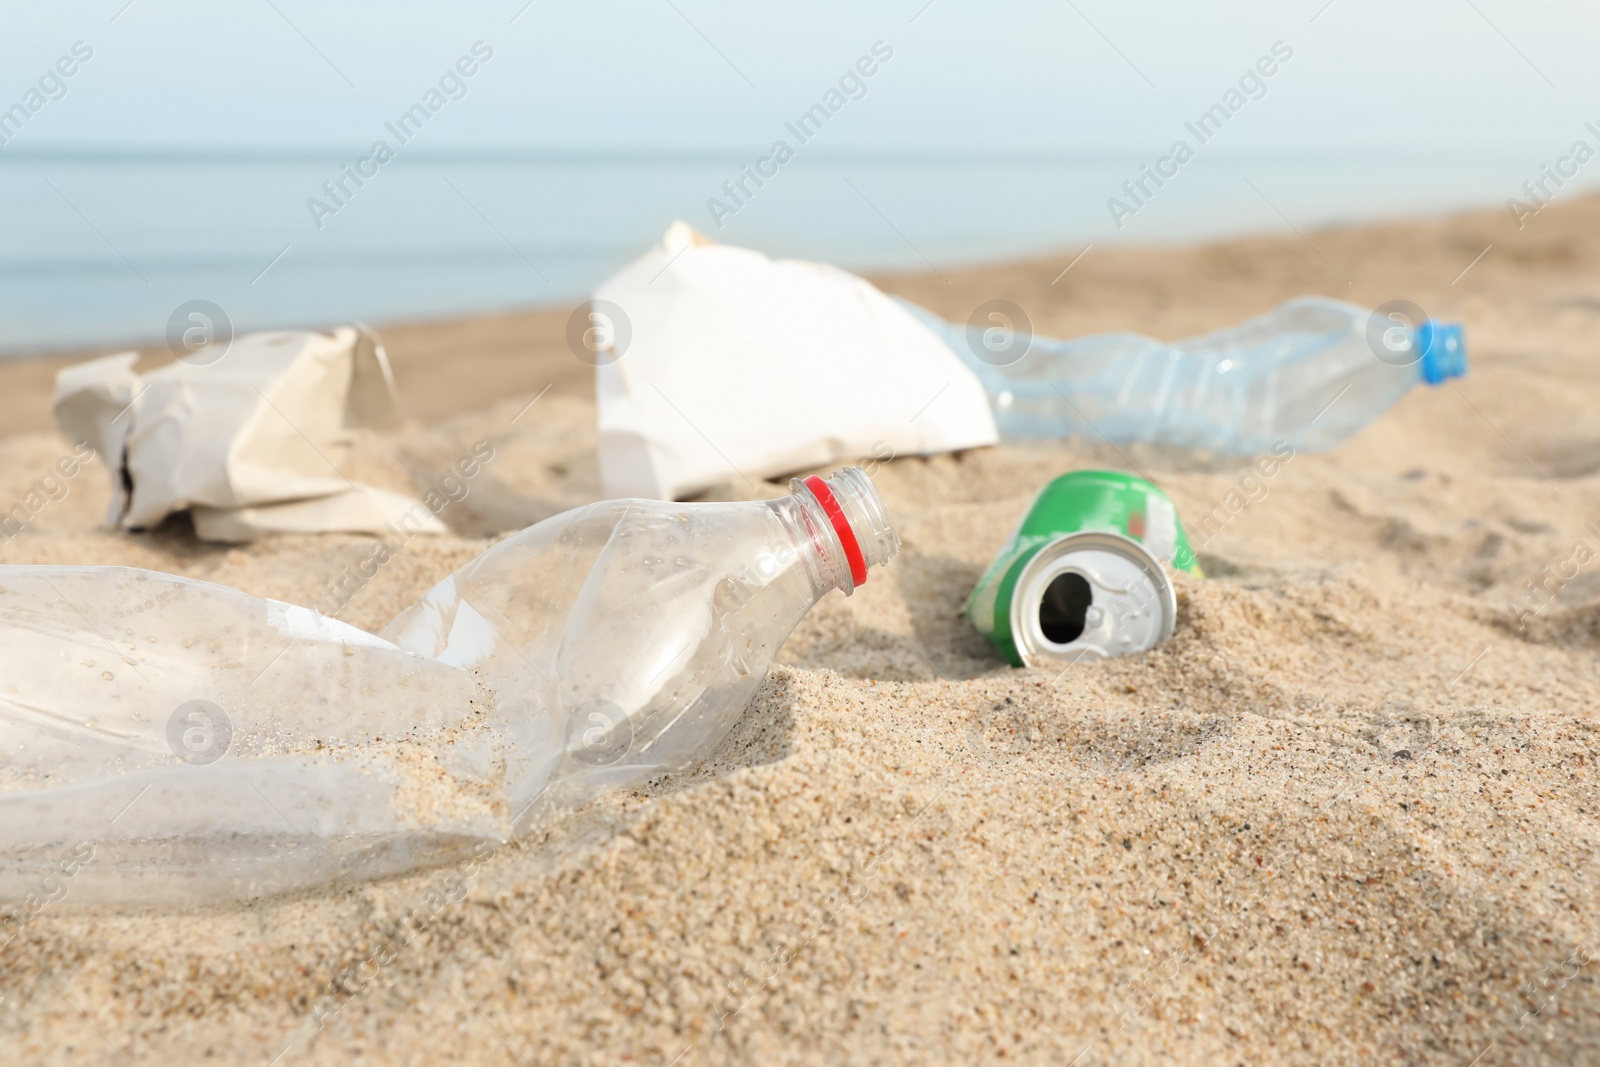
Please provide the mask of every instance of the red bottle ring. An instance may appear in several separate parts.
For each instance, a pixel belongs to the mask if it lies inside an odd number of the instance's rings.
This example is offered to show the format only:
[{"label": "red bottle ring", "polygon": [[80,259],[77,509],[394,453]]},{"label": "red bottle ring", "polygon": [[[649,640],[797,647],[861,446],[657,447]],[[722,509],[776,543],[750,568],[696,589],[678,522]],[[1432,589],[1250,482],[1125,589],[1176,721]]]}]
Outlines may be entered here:
[{"label": "red bottle ring", "polygon": [[867,564],[856,536],[843,510],[829,486],[821,477],[812,475],[802,481],[813,493],[829,518],[839,539],[848,563],[854,586],[861,586],[867,579]]}]

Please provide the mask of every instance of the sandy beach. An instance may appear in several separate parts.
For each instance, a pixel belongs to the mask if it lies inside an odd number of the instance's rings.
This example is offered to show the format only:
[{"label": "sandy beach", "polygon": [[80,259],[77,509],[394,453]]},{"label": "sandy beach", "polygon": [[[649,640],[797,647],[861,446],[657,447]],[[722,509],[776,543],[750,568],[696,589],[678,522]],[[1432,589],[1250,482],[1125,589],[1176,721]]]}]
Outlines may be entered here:
[{"label": "sandy beach", "polygon": [[[598,802],[537,838],[503,845],[477,863],[231,909],[125,912],[62,900],[38,910],[0,950],[0,1039],[14,1063],[819,1064],[1600,1064],[1600,862],[1596,856],[1600,606],[1600,198],[1553,205],[1518,232],[1504,210],[1176,248],[1095,248],[1062,275],[1078,248],[1041,260],[873,280],[954,319],[990,297],[1017,301],[1044,334],[1135,330],[1171,339],[1231,324],[1307,292],[1372,306],[1401,297],[1466,326],[1472,368],[1463,380],[1418,391],[1333,454],[1295,456],[1263,480],[1248,462],[1086,440],[890,461],[873,472],[901,526],[903,553],[849,599],[832,594],[800,625],[743,721],[707,765]],[[346,474],[376,486],[420,494],[479,440],[495,457],[444,518],[452,535],[414,541],[355,595],[340,617],[371,630],[500,535],[598,497],[591,370],[565,348],[566,308],[382,328],[402,394],[404,426],[364,437]],[[959,614],[964,597],[1042,482],[1078,466],[1137,470],[1171,493],[1209,577],[1180,580],[1177,633],[1150,654],[1061,671],[1010,669]],[[105,470],[90,464],[0,549],[0,563],[126,564],[183,574],[308,604],[369,544],[355,536],[285,536],[237,547],[197,544],[181,519],[141,536],[104,530]],[[49,420],[54,358],[0,364],[0,509],[22,499],[71,447]],[[713,499],[782,495],[777,483],[723,487]],[[409,913],[426,919],[397,943],[393,923]]]}]

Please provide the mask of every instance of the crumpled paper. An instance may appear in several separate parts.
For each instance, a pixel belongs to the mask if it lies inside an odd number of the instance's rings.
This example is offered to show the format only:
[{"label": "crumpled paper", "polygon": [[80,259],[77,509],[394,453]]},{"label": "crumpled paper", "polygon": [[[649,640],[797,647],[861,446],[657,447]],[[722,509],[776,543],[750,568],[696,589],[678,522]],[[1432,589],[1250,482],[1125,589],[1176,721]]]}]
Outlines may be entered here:
[{"label": "crumpled paper", "polygon": [[120,353],[69,367],[58,373],[53,413],[64,435],[91,444],[111,470],[112,494],[106,522],[119,529],[149,529],[177,511],[189,510],[199,539],[240,543],[273,532],[355,532],[379,534],[404,515],[420,532],[441,533],[448,530],[419,500],[352,481],[339,471],[360,429],[392,426],[395,420],[395,388],[381,340],[365,327],[342,326],[330,332],[280,331],[242,335],[214,361],[181,361],[142,376],[133,369],[138,352]]},{"label": "crumpled paper", "polygon": [[978,378],[927,326],[868,282],[835,266],[796,260],[775,260],[755,251],[715,243],[678,221],[661,242],[598,287],[576,332],[596,367],[600,470],[607,495],[679,499],[720,484],[780,475],[827,464],[946,452],[997,443],[998,437],[989,402]]}]

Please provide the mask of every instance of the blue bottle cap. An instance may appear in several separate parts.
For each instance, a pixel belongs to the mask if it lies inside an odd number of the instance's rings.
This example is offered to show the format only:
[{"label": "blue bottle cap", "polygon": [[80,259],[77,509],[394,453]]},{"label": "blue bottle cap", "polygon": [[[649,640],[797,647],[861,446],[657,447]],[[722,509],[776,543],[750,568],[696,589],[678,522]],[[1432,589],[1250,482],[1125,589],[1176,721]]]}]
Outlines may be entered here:
[{"label": "blue bottle cap", "polygon": [[1421,370],[1423,379],[1431,385],[1437,386],[1450,379],[1463,376],[1467,369],[1467,356],[1462,327],[1459,323],[1443,323],[1428,319],[1417,328],[1415,342],[1422,351]]}]

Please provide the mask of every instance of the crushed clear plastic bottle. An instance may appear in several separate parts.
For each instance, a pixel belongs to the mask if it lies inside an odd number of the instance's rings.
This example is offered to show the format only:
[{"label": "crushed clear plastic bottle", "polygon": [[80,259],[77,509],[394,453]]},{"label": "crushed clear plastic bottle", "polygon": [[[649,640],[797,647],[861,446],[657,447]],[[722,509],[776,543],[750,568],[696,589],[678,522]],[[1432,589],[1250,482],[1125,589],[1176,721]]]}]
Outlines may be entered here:
[{"label": "crushed clear plastic bottle", "polygon": [[1460,327],[1397,311],[1391,317],[1325,298],[1299,298],[1235,327],[1170,344],[1128,332],[1059,340],[1037,336],[1004,346],[1006,356],[996,359],[985,346],[987,329],[949,323],[914,305],[906,305],[968,364],[986,388],[1002,438],[1013,441],[1083,435],[1118,442],[1140,441],[1202,449],[1223,455],[1266,453],[1282,442],[1302,451],[1325,451],[1343,442],[1395,404],[1421,381],[1436,385],[1466,372],[1466,351]]},{"label": "crushed clear plastic bottle", "polygon": [[0,566],[0,894],[21,895],[77,848],[93,852],[72,880],[75,899],[181,902],[247,898],[402,871],[525,833],[549,813],[693,764],[723,740],[754,695],[781,644],[815,603],[835,588],[848,595],[900,546],[888,509],[865,472],[848,467],[829,477],[794,481],[791,496],[759,502],[703,503],[611,499],[557,515],[498,543],[439,584],[375,635],[302,608],[200,581],[125,567]]}]

